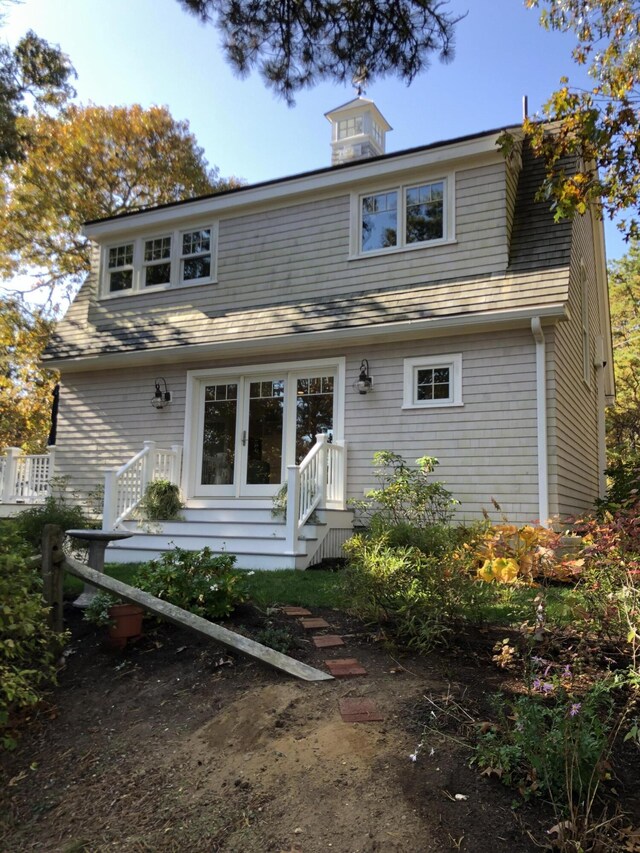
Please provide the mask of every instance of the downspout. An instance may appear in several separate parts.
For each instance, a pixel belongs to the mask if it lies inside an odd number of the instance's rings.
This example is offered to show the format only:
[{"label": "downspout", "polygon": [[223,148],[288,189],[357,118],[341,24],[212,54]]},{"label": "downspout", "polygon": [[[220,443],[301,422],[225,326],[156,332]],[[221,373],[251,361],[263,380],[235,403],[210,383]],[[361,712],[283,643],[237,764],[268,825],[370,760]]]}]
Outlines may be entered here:
[{"label": "downspout", "polygon": [[547,421],[546,382],[546,351],[544,335],[539,317],[532,317],[531,322],[531,328],[536,347],[536,396],[537,430],[538,478],[539,506],[539,520],[540,526],[549,526],[548,464]]},{"label": "downspout", "polygon": [[605,380],[604,373],[606,362],[604,354],[604,338],[600,335],[596,341],[596,357],[595,361],[597,390],[597,418],[598,450],[599,498],[604,498],[607,488],[605,470],[607,466],[606,449],[606,420],[605,416],[606,402],[604,384]]}]

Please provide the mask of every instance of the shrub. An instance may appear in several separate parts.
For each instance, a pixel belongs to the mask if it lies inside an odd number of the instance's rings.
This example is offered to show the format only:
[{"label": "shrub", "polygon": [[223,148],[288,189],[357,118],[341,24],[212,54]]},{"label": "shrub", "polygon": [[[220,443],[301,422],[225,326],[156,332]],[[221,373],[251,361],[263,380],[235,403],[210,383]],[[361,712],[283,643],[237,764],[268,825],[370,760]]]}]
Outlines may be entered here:
[{"label": "shrub", "polygon": [[401,455],[388,451],[379,451],[374,454],[374,475],[380,487],[368,491],[363,501],[352,501],[351,505],[360,516],[362,523],[375,529],[395,527],[408,524],[421,529],[431,525],[445,525],[451,521],[457,502],[441,482],[428,480],[438,463],[436,458],[425,456],[416,460],[416,468],[407,465]]},{"label": "shrub", "polygon": [[141,568],[134,581],[134,585],[154,596],[205,618],[219,618],[227,615],[246,598],[244,583],[241,573],[232,570],[237,558],[228,554],[214,555],[208,547],[194,553],[177,547],[172,551],[164,553],[159,559],[153,560]]},{"label": "shrub", "polygon": [[477,567],[477,578],[483,582],[522,583],[530,584],[539,579],[566,581],[574,580],[579,574],[583,564],[582,560],[564,559],[558,556],[562,536],[551,529],[529,525],[518,526],[505,523],[488,527],[465,546],[472,555]]},{"label": "shrub", "polygon": [[468,534],[466,528],[437,523],[431,524],[424,527],[418,527],[405,522],[395,525],[387,526],[374,521],[367,534],[374,537],[382,535],[386,535],[389,547],[409,547],[416,548],[426,555],[438,556],[445,555],[458,546],[462,544]]},{"label": "shrub", "polygon": [[525,797],[531,794],[547,796],[562,813],[566,814],[573,806],[590,802],[600,780],[599,772],[609,750],[611,734],[614,726],[613,679],[601,679],[580,695],[573,694],[565,680],[547,673],[547,677],[533,679],[529,692],[506,704],[503,696],[496,697],[500,710],[499,724],[480,735],[473,761],[485,774],[498,776],[504,784],[517,787]]},{"label": "shrub", "polygon": [[144,518],[149,521],[170,520],[180,518],[180,512],[184,506],[180,498],[180,493],[178,485],[165,479],[157,479],[147,484],[145,492],[139,507],[139,511]]},{"label": "shrub", "polygon": [[415,547],[390,547],[388,535],[370,536],[357,534],[344,545],[350,559],[345,574],[345,587],[353,612],[365,621],[378,623],[387,636],[402,645],[425,652],[444,642],[470,606],[474,597],[474,585],[464,558],[459,552],[437,557],[427,555]]},{"label": "shrub", "polygon": [[601,518],[607,513],[613,513],[632,504],[636,504],[640,495],[640,454],[635,454],[627,459],[619,459],[604,470],[608,478],[608,488],[604,497],[596,502],[596,507]]},{"label": "shrub", "polygon": [[64,641],[64,635],[58,635],[49,628],[47,621],[48,609],[43,602],[41,578],[36,570],[28,568],[25,559],[29,551],[33,550],[20,534],[17,525],[4,523],[0,528],[0,655],[0,744],[6,748],[14,747],[15,740],[8,731],[12,715],[37,704],[41,700],[44,687],[55,680],[57,655]]},{"label": "shrub", "polygon": [[[63,531],[70,529],[88,529],[96,527],[96,523],[89,519],[80,505],[69,503],[64,495],[48,496],[43,504],[31,507],[19,513],[13,519],[20,535],[35,549],[39,549],[41,545],[42,534],[44,526],[48,524],[58,525]],[[73,548],[86,548],[86,542],[71,539]]]},{"label": "shrub", "polygon": [[583,538],[583,547],[580,553],[584,566],[577,590],[580,595],[583,619],[588,630],[603,634],[613,641],[631,643],[635,653],[640,635],[640,503],[619,510],[614,514],[606,512],[602,518],[583,520],[578,525],[578,529]]}]

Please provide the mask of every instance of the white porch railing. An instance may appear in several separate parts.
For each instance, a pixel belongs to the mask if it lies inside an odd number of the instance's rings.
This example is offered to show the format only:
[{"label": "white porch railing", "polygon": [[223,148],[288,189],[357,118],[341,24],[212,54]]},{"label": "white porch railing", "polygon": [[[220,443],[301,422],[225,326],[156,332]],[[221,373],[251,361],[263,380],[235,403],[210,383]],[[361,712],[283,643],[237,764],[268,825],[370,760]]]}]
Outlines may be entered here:
[{"label": "white porch railing", "polygon": [[122,466],[109,469],[105,472],[105,482],[102,530],[112,530],[117,528],[142,500],[148,483],[158,479],[166,479],[173,483],[179,484],[182,453],[182,446],[174,445],[169,449],[157,448],[155,441],[144,441],[143,449]]},{"label": "white porch railing", "polygon": [[296,553],[299,533],[317,508],[346,509],[346,444],[342,441],[328,443],[326,434],[317,434],[315,444],[300,464],[288,466],[286,531],[287,553]]},{"label": "white porch railing", "polygon": [[55,447],[51,446],[45,454],[24,454],[20,448],[12,447],[6,448],[5,455],[0,458],[0,503],[23,503],[32,504],[43,503],[45,499],[50,493],[50,482],[53,475],[55,452]]}]

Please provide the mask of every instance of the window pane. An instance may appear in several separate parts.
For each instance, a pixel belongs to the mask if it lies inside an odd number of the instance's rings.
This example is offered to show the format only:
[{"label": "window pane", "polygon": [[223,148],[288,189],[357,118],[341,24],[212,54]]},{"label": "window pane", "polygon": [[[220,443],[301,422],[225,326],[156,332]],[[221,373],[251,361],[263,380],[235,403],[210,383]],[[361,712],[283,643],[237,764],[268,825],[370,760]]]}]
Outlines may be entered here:
[{"label": "window pane", "polygon": [[364,197],[362,201],[362,223],[361,246],[362,251],[368,251],[395,246],[397,245],[397,193],[393,192]]},{"label": "window pane", "polygon": [[108,266],[111,269],[133,264],[133,244],[126,244],[125,245],[109,248]]},{"label": "window pane", "polygon": [[442,400],[446,400],[450,399],[450,381],[451,375],[449,366],[439,368],[425,368],[417,369],[416,374],[416,401]]},{"label": "window pane", "polygon": [[145,286],[166,285],[170,284],[171,272],[171,263],[163,263],[145,267]]},{"label": "window pane", "polygon": [[201,482],[206,485],[232,485],[234,480],[235,446],[237,400],[216,399],[218,390],[225,386],[208,386],[206,391],[203,432],[203,446]]},{"label": "window pane", "polygon": [[406,190],[406,243],[424,242],[443,238],[443,210],[444,206],[443,195],[444,186],[443,182],[435,183],[412,188]]},{"label": "window pane", "polygon": [[211,255],[206,255],[199,258],[187,259],[182,262],[182,280],[187,281],[210,278],[211,260]]},{"label": "window pane", "polygon": [[133,288],[132,287],[132,280],[133,274],[132,270],[121,270],[110,273],[109,288],[111,292],[115,292]]},{"label": "window pane", "polygon": [[170,257],[171,251],[171,237],[164,237],[145,241],[145,247],[144,258],[146,262],[165,259]]},{"label": "window pane", "polygon": [[191,255],[210,251],[210,229],[203,229],[198,231],[188,232],[183,234],[182,255]]}]

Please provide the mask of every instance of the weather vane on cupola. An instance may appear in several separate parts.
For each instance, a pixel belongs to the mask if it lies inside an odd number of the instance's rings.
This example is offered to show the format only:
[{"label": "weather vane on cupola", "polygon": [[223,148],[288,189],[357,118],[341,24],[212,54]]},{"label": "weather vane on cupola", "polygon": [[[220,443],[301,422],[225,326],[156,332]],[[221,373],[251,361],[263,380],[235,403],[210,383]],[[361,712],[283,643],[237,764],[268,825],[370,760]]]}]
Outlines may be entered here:
[{"label": "weather vane on cupola", "polygon": [[352,85],[355,87],[357,96],[360,97],[366,93],[365,87],[368,77],[366,66],[360,66],[357,70],[352,79]]}]

